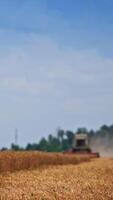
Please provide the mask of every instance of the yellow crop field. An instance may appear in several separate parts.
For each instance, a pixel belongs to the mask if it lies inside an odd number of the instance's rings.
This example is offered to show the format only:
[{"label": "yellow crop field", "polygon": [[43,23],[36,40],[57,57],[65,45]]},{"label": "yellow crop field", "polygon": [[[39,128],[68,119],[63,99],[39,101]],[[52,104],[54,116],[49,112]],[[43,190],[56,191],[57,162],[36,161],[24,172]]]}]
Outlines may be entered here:
[{"label": "yellow crop field", "polygon": [[38,151],[32,152],[27,152],[25,151],[21,152],[17,152],[10,151],[6,152],[0,152],[0,173],[5,172],[12,172],[20,170],[29,169],[33,169],[38,168],[44,166],[52,165],[77,164],[81,162],[88,161],[90,161],[91,157],[92,156],[84,155],[71,155],[60,153],[52,153],[36,152]]},{"label": "yellow crop field", "polygon": [[[12,173],[8,172],[0,173],[0,200],[113,200],[113,158],[101,158],[99,159],[93,159],[89,162],[83,162],[77,165],[76,165],[75,161],[73,164],[69,164],[69,159],[67,166],[67,159],[65,162],[63,165],[46,165],[38,167],[36,169],[32,169],[16,171]],[[72,159],[71,155],[67,155],[64,160],[69,158],[68,156]],[[52,154],[53,157],[57,155]],[[63,156],[65,155],[60,155]]]}]

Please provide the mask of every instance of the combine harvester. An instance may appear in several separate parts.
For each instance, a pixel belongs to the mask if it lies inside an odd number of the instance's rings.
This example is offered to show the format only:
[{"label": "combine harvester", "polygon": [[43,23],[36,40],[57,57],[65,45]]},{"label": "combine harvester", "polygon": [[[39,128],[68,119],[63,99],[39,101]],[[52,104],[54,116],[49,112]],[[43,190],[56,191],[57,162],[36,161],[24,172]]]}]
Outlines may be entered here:
[{"label": "combine harvester", "polygon": [[64,153],[69,153],[78,154],[76,155],[80,154],[85,155],[83,154],[91,155],[91,157],[97,158],[101,157],[100,156],[99,152],[93,152],[91,148],[90,148],[88,135],[85,133],[76,133],[75,135],[72,149]]}]

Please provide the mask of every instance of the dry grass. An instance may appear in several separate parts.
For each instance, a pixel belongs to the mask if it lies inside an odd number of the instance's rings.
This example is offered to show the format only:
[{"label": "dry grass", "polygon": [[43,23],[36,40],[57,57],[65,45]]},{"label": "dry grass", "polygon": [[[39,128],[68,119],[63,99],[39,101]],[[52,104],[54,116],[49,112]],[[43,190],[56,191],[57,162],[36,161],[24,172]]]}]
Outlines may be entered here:
[{"label": "dry grass", "polygon": [[35,169],[36,170],[21,171],[13,173],[9,173],[4,175],[0,175],[0,200],[113,200],[113,159],[108,158],[104,159],[100,158],[101,159],[96,159],[89,162],[83,163],[79,165],[75,165],[51,166],[46,169],[45,168],[41,170],[41,168]]},{"label": "dry grass", "polygon": [[5,172],[13,172],[18,170],[29,169],[33,169],[38,168],[43,166],[54,165],[60,165],[73,164],[77,164],[81,162],[88,161],[89,161],[91,157],[87,155],[83,156],[72,155],[68,155],[59,153],[52,153],[34,152],[13,152],[10,151],[6,152],[0,152],[0,173]]}]

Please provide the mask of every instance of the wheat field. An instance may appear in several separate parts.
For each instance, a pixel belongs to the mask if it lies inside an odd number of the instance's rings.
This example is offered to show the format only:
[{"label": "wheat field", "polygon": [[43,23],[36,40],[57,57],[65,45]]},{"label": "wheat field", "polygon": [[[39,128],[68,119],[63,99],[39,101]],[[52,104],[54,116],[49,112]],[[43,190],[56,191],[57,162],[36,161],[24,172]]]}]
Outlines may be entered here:
[{"label": "wheat field", "polygon": [[90,160],[92,156],[86,155],[79,155],[69,154],[71,155],[60,153],[50,153],[34,151],[29,151],[31,152],[26,151],[20,152],[8,151],[6,152],[0,152],[0,173],[5,172],[12,172],[20,170],[29,169],[33,169],[45,166],[54,165],[78,164],[78,163],[86,161],[90,161]]},{"label": "wheat field", "polygon": [[[89,162],[84,162],[77,165],[75,163],[71,164],[67,163],[62,165],[45,165],[41,167],[37,167],[36,169],[31,169],[16,171],[12,173],[8,172],[0,173],[0,200],[113,200],[113,158],[101,158],[99,159],[93,159]],[[55,155],[50,155],[53,156]]]}]

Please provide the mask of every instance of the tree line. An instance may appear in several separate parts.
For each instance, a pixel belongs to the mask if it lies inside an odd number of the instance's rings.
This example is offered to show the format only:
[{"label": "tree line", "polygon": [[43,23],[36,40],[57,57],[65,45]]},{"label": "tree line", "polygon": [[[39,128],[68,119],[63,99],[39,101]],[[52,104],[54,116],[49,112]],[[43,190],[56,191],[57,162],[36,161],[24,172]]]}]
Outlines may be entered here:
[{"label": "tree line", "polygon": [[[20,147],[20,146],[13,143],[12,145],[11,143],[11,150],[16,150],[16,151],[20,150],[33,151],[37,150],[39,151],[56,152],[60,152],[68,150],[72,148],[75,132],[74,132],[70,130],[64,130],[59,128],[57,131],[57,132],[56,136],[55,136],[51,134],[48,135],[48,138],[43,137],[39,142],[35,143],[28,143],[25,148]],[[87,128],[78,128],[76,132],[77,133],[87,133],[89,137],[89,140],[90,144],[94,146],[98,144],[99,145],[106,147],[104,148],[109,148],[113,147],[113,125],[110,126],[104,125],[100,127],[99,130],[95,131],[93,129],[88,131]],[[7,148],[3,148],[0,150],[7,150]]]}]

